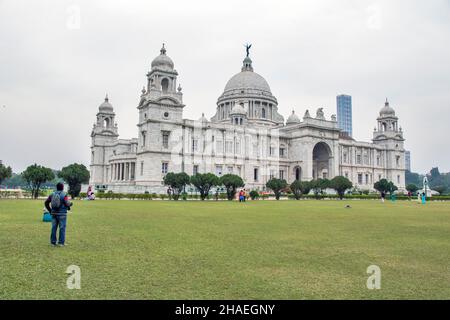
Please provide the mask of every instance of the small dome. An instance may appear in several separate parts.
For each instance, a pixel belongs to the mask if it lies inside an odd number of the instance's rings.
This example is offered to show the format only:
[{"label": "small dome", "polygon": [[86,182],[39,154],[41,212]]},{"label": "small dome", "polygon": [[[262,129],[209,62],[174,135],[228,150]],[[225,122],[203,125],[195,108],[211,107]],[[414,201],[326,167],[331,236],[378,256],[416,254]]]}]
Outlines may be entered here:
[{"label": "small dome", "polygon": [[246,115],[246,111],[244,107],[243,106],[239,104],[235,104],[235,105],[232,109],[230,114],[239,114]]},{"label": "small dome", "polygon": [[104,101],[99,107],[99,111],[108,112],[112,112],[113,110],[113,106],[109,103],[109,99],[107,94]]},{"label": "small dome", "polygon": [[294,110],[293,110],[291,115],[288,118],[286,124],[297,124],[301,122],[297,115],[296,115]]},{"label": "small dome", "polygon": [[160,51],[160,55],[153,60],[151,64],[152,69],[156,68],[168,71],[170,71],[174,69],[174,64],[171,58],[166,55],[166,50],[164,44],[161,50]]},{"label": "small dome", "polygon": [[386,99],[385,105],[380,111],[380,116],[395,116],[395,112],[393,108],[391,107],[390,106],[388,100]]}]

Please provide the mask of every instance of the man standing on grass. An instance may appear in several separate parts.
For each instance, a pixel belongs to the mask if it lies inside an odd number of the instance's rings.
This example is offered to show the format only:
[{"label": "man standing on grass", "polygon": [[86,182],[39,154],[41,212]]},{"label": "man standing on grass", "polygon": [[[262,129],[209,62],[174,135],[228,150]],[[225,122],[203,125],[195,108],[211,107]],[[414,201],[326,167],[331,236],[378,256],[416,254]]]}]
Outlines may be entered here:
[{"label": "man standing on grass", "polygon": [[59,237],[58,246],[65,246],[65,236],[67,216],[67,212],[73,204],[68,200],[68,196],[63,192],[64,188],[63,183],[57,183],[57,190],[49,196],[45,202],[45,206],[47,210],[51,213],[52,217],[52,224],[50,241],[53,246],[56,246],[57,242],[56,234],[59,226]]}]

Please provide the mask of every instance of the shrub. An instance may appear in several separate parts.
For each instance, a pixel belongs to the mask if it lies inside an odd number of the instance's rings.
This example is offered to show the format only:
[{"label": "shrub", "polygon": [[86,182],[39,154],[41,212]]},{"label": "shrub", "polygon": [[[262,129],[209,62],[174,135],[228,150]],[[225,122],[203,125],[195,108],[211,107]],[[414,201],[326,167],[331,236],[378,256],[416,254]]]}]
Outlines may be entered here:
[{"label": "shrub", "polygon": [[311,186],[310,182],[297,180],[291,184],[290,189],[291,189],[293,193],[293,197],[297,200],[299,200],[302,195],[302,194],[306,195],[310,192]]},{"label": "shrub", "polygon": [[254,200],[258,199],[259,197],[259,192],[255,190],[250,191],[250,195],[249,193],[251,199]]}]

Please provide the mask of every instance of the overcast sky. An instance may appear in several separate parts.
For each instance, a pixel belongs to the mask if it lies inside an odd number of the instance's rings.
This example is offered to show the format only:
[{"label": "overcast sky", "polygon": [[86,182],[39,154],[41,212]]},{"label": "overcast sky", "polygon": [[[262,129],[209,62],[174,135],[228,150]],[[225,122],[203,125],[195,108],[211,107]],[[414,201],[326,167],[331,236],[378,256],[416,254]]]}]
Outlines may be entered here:
[{"label": "overcast sky", "polygon": [[57,169],[74,162],[90,163],[90,133],[99,107],[107,92],[114,107],[121,138],[137,137],[138,102],[151,62],[158,54],[163,42],[179,73],[178,81],[183,88],[185,105],[184,118],[197,119],[204,113],[209,118],[215,114],[216,102],[229,78],[240,70],[245,53],[244,43],[252,43],[251,57],[255,71],[264,76],[278,100],[280,112],[286,119],[293,108],[301,117],[308,108],[314,114],[317,107],[323,107],[327,118],[336,112],[336,94],[344,93],[353,96],[353,133],[357,140],[370,141],[379,111],[387,96],[398,116],[406,138],[405,147],[412,152],[412,171],[425,172],[436,165],[443,171],[450,171],[450,0],[417,1],[413,0],[379,1],[373,0],[209,1],[116,1],[44,1],[0,0],[0,159],[18,173],[34,162]]}]

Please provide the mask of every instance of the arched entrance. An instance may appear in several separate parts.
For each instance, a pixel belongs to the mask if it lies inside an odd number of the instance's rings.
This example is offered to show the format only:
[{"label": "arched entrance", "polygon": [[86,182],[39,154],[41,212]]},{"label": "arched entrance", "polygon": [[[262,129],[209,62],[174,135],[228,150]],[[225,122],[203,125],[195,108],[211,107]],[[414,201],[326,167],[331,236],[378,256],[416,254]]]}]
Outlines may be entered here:
[{"label": "arched entrance", "polygon": [[297,180],[302,180],[302,171],[301,167],[295,167],[294,170],[294,179]]},{"label": "arched entrance", "polygon": [[330,147],[325,142],[319,142],[314,146],[313,153],[313,179],[324,178],[330,178],[330,173],[331,163],[330,159],[332,155]]}]

